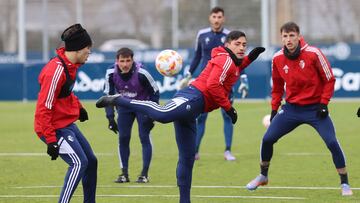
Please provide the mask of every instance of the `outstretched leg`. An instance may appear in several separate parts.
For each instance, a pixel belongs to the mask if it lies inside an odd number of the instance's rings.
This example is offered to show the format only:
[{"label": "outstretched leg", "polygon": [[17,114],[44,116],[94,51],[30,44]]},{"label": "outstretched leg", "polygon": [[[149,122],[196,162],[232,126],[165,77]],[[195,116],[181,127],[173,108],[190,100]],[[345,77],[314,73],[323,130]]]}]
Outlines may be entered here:
[{"label": "outstretched leg", "polygon": [[273,145],[283,136],[294,129],[303,122],[297,120],[295,114],[290,106],[285,105],[274,118],[271,123],[264,136],[262,140],[261,147],[261,157],[260,168],[261,172],[258,176],[246,185],[247,189],[252,190],[256,190],[258,186],[266,185],[268,181],[268,171],[270,163],[273,153]]},{"label": "outstretched leg", "polygon": [[197,116],[204,111],[204,100],[201,92],[197,89],[192,86],[190,86],[177,92],[175,96],[164,105],[160,105],[155,102],[151,101],[147,101],[130,99],[119,96],[121,95],[109,96],[102,96],[96,103],[96,107],[101,108],[110,105],[122,106],[147,115],[154,120],[163,123],[167,123],[172,122],[176,120],[184,120],[188,118],[192,118]]},{"label": "outstretched leg", "polygon": [[316,129],[319,134],[323,140],[326,144],[332,155],[333,162],[335,166],[340,177],[340,181],[341,185],[342,195],[347,196],[351,195],[353,194],[348,181],[348,176],[346,168],[345,156],[337,139],[335,134],[335,130],[331,119],[328,115],[327,117],[323,119],[317,118],[315,117],[309,124]]}]

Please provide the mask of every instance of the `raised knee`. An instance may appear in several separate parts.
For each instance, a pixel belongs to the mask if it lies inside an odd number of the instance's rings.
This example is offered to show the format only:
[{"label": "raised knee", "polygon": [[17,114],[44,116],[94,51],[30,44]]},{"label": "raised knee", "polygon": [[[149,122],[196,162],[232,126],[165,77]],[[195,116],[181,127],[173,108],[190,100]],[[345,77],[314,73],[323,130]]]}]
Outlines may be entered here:
[{"label": "raised knee", "polygon": [[273,145],[275,143],[273,139],[270,138],[265,136],[262,140],[262,145]]}]

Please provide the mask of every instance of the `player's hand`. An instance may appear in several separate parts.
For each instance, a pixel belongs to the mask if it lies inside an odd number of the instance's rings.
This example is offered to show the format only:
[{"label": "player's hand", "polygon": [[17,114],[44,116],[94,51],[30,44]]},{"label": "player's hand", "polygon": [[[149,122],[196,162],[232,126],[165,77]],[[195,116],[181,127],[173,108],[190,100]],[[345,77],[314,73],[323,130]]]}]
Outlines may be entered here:
[{"label": "player's hand", "polygon": [[359,107],[357,112],[357,116],[360,117],[360,107]]},{"label": "player's hand", "polygon": [[240,93],[242,98],[246,98],[248,95],[249,89],[249,85],[248,81],[247,76],[248,75],[244,74],[242,76],[241,74],[240,81],[240,85],[238,89],[238,93]]},{"label": "player's hand", "polygon": [[326,118],[328,115],[329,114],[327,105],[320,103],[318,109],[317,113],[317,117],[322,118]]},{"label": "player's hand", "polygon": [[58,142],[55,142],[47,144],[47,153],[51,158],[51,160],[56,160],[59,155],[59,147],[57,143]]},{"label": "player's hand", "polygon": [[271,113],[270,122],[271,122],[277,113],[277,110],[272,110]]},{"label": "player's hand", "polygon": [[86,108],[80,108],[79,116],[78,120],[80,120],[80,122],[84,122],[84,121],[88,120],[88,114],[86,110],[84,109]]},{"label": "player's hand", "polygon": [[237,120],[237,112],[235,108],[231,107],[227,112],[226,110],[227,115],[231,118],[233,124],[235,124]]},{"label": "player's hand", "polygon": [[109,119],[109,121],[108,128],[116,134],[118,133],[118,127],[116,121],[113,119]]},{"label": "player's hand", "polygon": [[248,55],[249,60],[252,61],[256,60],[259,55],[266,50],[265,49],[264,47],[255,47],[253,50],[252,49]]},{"label": "player's hand", "polygon": [[178,89],[182,89],[188,86],[189,85],[189,81],[190,81],[192,77],[190,72],[186,73],[184,78],[179,82]]}]

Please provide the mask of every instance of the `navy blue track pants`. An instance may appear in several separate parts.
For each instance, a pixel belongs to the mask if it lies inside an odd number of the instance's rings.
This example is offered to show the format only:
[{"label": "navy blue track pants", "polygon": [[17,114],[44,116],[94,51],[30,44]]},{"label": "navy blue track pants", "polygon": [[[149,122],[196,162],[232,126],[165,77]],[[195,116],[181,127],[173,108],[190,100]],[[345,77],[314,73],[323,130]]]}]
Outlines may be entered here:
[{"label": "navy blue track pants", "polygon": [[192,171],[194,163],[196,134],[196,118],[204,109],[204,101],[202,93],[192,86],[190,86],[177,92],[172,99],[168,101],[164,106],[151,101],[132,100],[120,97],[116,99],[116,105],[122,106],[129,108],[147,115],[158,122],[165,123],[174,122],[176,140],[179,152],[178,163],[176,173],[177,181],[180,191],[180,203],[186,203],[190,202],[190,192],[192,177]]},{"label": "navy blue track pants", "polygon": [[69,167],[65,176],[63,185],[60,197],[58,203],[66,203],[70,202],[70,200],[80,180],[82,180],[83,191],[84,199],[84,203],[95,203],[96,192],[97,176],[97,159],[94,154],[89,143],[83,135],[75,124],[70,124],[69,126],[56,130],[56,136],[58,141],[59,149],[59,154],[62,159],[69,165]]},{"label": "navy blue track pants", "polygon": [[121,107],[120,105],[117,109],[118,118],[117,119],[118,123],[119,137],[119,146],[120,164],[120,168],[128,168],[129,157],[130,155],[130,143],[132,127],[135,119],[136,118],[138,125],[138,130],[140,141],[142,145],[143,168],[149,168],[152,156],[152,146],[150,138],[150,132],[154,125],[152,120],[148,116],[141,113],[128,108]]},{"label": "navy blue track pants", "polygon": [[297,127],[302,124],[307,124],[313,127],[319,134],[325,143],[327,147],[330,151],[332,155],[333,162],[336,168],[341,168],[345,167],[345,159],[344,154],[340,146],[335,134],[335,130],[330,115],[325,118],[321,118],[317,117],[318,104],[304,106],[300,106],[288,103],[283,105],[281,110],[278,113],[273,119],[263,138],[261,148],[261,161],[270,161],[272,157],[273,153],[273,145],[282,137],[293,130]]}]

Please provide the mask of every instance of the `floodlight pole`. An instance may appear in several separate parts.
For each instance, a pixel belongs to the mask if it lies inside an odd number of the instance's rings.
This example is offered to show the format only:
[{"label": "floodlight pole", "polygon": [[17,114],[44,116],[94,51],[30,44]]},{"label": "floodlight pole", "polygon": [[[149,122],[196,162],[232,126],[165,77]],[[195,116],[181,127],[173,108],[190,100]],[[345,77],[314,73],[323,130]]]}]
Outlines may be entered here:
[{"label": "floodlight pole", "polygon": [[48,0],[43,0],[42,3],[42,12],[43,26],[42,33],[43,31],[42,38],[42,49],[43,61],[48,61],[49,59],[49,42],[48,25]]},{"label": "floodlight pole", "polygon": [[218,5],[218,1],[216,0],[210,0],[210,9],[211,9],[217,6]]},{"label": "floodlight pole", "polygon": [[269,26],[269,0],[261,0],[261,42],[262,46],[266,48],[266,49],[269,48],[270,45],[269,40],[269,33],[270,35]]},{"label": "floodlight pole", "polygon": [[18,61],[21,63],[25,63],[26,61],[26,36],[25,17],[26,15],[25,10],[26,12],[25,5],[25,0],[18,0],[18,42]]},{"label": "floodlight pole", "polygon": [[77,23],[78,23],[82,24],[83,22],[83,13],[82,0],[76,0],[76,19]]},{"label": "floodlight pole", "polygon": [[179,17],[178,12],[179,14],[178,7],[178,0],[172,0],[172,48],[178,48],[179,45],[178,32]]}]

